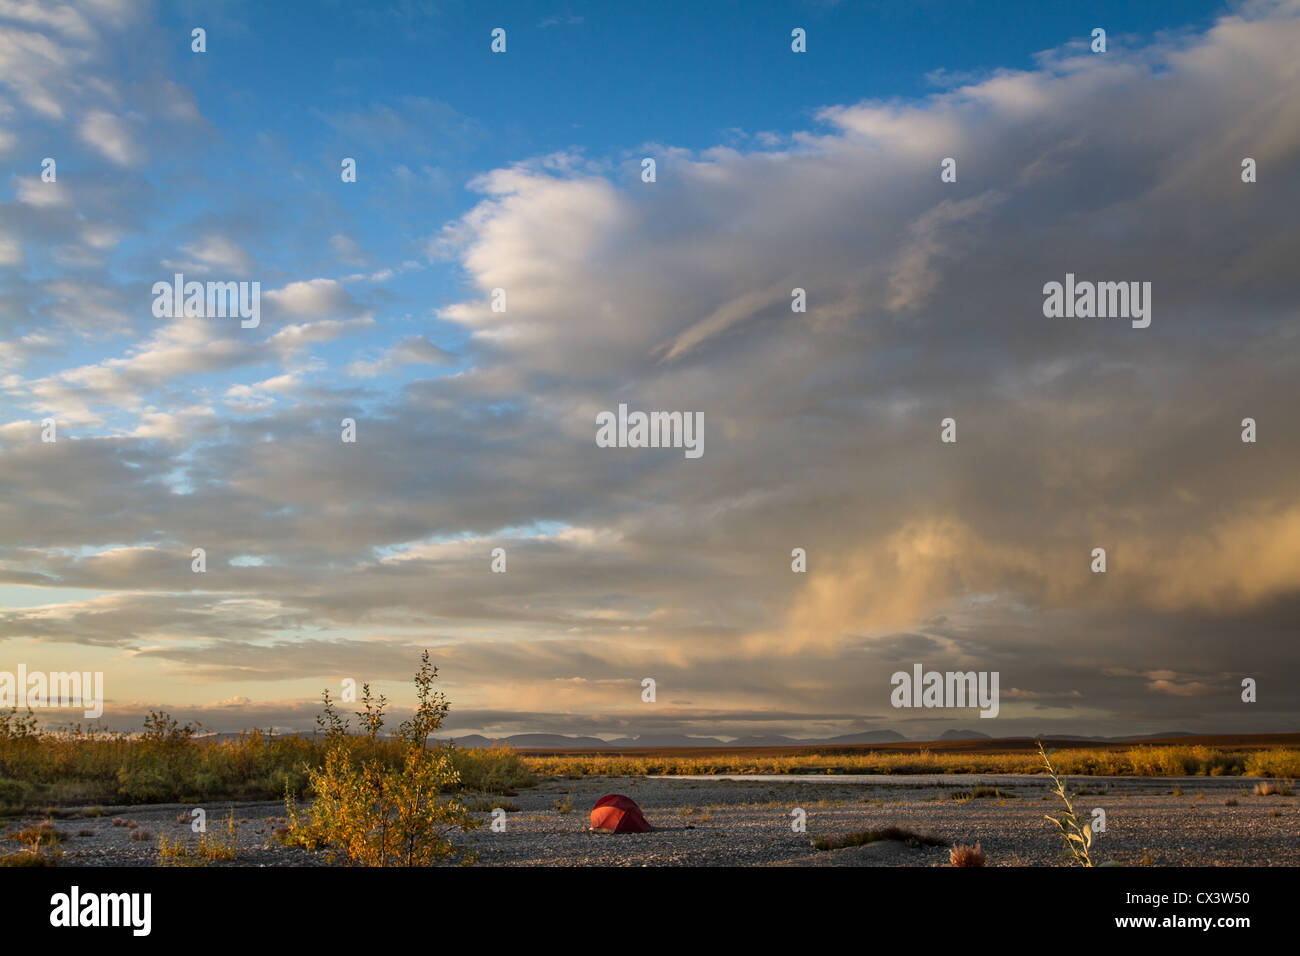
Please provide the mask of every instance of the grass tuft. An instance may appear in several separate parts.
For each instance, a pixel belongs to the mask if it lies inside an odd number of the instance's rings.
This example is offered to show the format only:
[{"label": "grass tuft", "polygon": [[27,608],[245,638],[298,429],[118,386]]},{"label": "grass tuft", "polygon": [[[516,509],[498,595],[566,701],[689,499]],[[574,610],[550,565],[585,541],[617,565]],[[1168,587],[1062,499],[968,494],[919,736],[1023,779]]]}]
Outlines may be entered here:
[{"label": "grass tuft", "polygon": [[24,850],[0,856],[0,867],[51,867],[57,865],[59,851],[48,852],[41,850]]},{"label": "grass tuft", "polygon": [[1266,781],[1255,784],[1253,793],[1257,796],[1271,796],[1275,795],[1286,796],[1292,796],[1294,792],[1290,785],[1269,781]]},{"label": "grass tuft", "polygon": [[986,798],[1003,800],[1016,798],[1015,794],[1001,792],[998,788],[981,785],[977,785],[970,790],[962,790],[951,792],[948,798],[963,801]]},{"label": "grass tuft", "polygon": [[51,820],[47,820],[38,824],[34,824],[10,834],[8,838],[14,841],[26,844],[31,848],[54,846],[65,841],[67,837],[66,833],[56,828]]}]

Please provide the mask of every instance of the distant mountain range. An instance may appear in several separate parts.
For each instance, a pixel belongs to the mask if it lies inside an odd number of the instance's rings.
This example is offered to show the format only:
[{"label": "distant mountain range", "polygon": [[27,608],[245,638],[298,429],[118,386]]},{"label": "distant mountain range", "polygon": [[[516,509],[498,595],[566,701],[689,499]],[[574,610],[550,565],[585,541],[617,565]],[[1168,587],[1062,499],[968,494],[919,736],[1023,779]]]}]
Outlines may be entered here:
[{"label": "distant mountain range", "polygon": [[[893,730],[885,729],[821,738],[799,738],[777,735],[754,735],[731,740],[675,734],[648,734],[604,740],[597,737],[539,733],[524,733],[492,738],[477,734],[458,735],[436,738],[441,741],[451,740],[463,748],[485,748],[497,743],[505,743],[517,749],[549,750],[662,748],[692,748],[825,747],[858,745],[990,740],[1031,740],[1033,735],[1015,735],[999,738],[967,729],[948,729],[938,736],[909,738]],[[1194,733],[1176,731],[1162,733],[1111,737],[1052,733],[1041,735],[1052,740],[1104,743],[1120,743],[1169,738],[1198,736]],[[203,732],[199,738],[212,741],[238,739],[240,732]],[[277,736],[314,736],[310,733],[286,730],[277,732]]]},{"label": "distant mountain range", "polygon": [[[649,734],[605,740],[595,737],[537,733],[514,734],[501,738],[490,738],[476,734],[451,738],[461,747],[470,748],[488,747],[498,742],[508,744],[518,749],[566,749],[752,747],[833,746],[918,742],[932,740],[944,741],[993,739],[989,735],[969,730],[951,729],[936,737],[910,739],[892,730],[871,731],[825,738],[795,738],[783,736],[750,736],[728,741],[713,737],[700,737],[672,734]],[[1115,737],[1068,735],[1050,735],[1052,739],[1106,742],[1119,742],[1192,735],[1184,732]]]}]

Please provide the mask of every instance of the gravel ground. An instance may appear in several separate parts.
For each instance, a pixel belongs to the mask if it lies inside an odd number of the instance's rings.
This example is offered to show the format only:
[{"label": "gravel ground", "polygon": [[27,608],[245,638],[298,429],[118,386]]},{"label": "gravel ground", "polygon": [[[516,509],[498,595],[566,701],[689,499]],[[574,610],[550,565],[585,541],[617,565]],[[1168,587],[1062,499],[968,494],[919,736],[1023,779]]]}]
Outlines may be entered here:
[{"label": "gravel ground", "polygon": [[[455,839],[476,851],[481,865],[705,866],[716,865],[765,865],[930,866],[947,864],[948,846],[917,848],[895,841],[827,852],[812,849],[810,839],[893,825],[954,843],[981,844],[990,866],[1065,865],[1061,839],[1043,815],[1061,806],[1045,789],[1043,777],[889,778],[888,782],[845,783],[831,778],[800,782],[632,778],[550,781],[502,799],[519,809],[507,812],[505,832],[491,832],[489,813],[478,814],[485,826]],[[1102,806],[1108,829],[1096,841],[1097,858],[1135,865],[1300,865],[1300,800],[1293,796],[1254,796],[1252,778],[1086,778],[1069,780],[1077,809],[1085,815]],[[194,840],[188,821],[189,805],[103,808],[103,816],[69,814],[53,820],[65,836],[61,866],[157,865],[157,835]],[[271,839],[284,806],[276,802],[234,805],[239,828],[239,855],[233,866],[310,866],[326,864],[325,855],[280,846]],[[656,830],[645,834],[601,835],[587,833],[588,813],[596,798],[615,791],[637,800]],[[952,797],[978,780],[997,787],[1001,796],[960,799]],[[0,844],[18,848],[4,838],[40,817],[4,820]],[[207,806],[209,829],[223,826],[230,804]],[[791,811],[798,806],[807,813],[807,833],[792,832]],[[149,834],[147,839],[132,839],[128,822]],[[570,802],[573,809],[565,813],[556,805]]]}]

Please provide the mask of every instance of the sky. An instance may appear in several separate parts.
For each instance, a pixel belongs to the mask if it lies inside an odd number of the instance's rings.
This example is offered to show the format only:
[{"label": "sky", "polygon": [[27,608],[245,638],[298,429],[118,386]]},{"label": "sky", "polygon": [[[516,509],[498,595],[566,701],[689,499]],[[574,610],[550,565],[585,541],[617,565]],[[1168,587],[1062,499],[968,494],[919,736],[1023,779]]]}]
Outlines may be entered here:
[{"label": "sky", "polygon": [[[958,726],[994,735],[1296,731],[1300,596],[1300,309],[1300,3],[622,3],[71,3],[0,0],[0,670],[103,672],[106,726],[132,730],[157,707],[215,730],[312,728],[322,689],[367,681],[401,713],[425,647],[453,706],[445,732],[824,736],[888,728],[922,740]],[[893,707],[891,674],[924,670],[998,673],[999,712]],[[702,414],[705,451],[599,446],[595,416],[618,407]],[[1151,323],[1044,315],[1044,283],[1083,280],[1151,283]],[[154,314],[154,283],[186,280],[260,282],[260,322]]]}]

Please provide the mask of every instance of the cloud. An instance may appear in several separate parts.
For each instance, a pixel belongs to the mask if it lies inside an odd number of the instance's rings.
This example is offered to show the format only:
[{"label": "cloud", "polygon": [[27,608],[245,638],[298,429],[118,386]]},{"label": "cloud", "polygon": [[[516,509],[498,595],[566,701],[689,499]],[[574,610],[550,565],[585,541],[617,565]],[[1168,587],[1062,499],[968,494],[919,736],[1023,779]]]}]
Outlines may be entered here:
[{"label": "cloud", "polygon": [[[54,40],[39,33],[20,29],[6,29],[0,32],[0,81],[15,92],[20,101],[41,116],[53,119],[63,119],[64,109],[60,101],[68,74],[83,58],[75,53],[64,49]],[[5,12],[12,14],[17,8],[10,6]]]},{"label": "cloud", "polygon": [[369,377],[392,374],[396,370],[407,365],[447,365],[454,361],[454,356],[425,337],[416,335],[407,337],[385,351],[379,359],[373,362],[359,361],[351,363],[348,367],[348,374],[359,377]]},{"label": "cloud", "polygon": [[353,300],[349,292],[335,279],[315,278],[308,280],[291,282],[281,288],[263,292],[262,296],[274,316],[284,318],[330,319],[334,320],[355,318],[364,314],[365,310]]},{"label": "cloud", "polygon": [[341,234],[336,234],[330,237],[329,243],[331,251],[343,262],[349,265],[359,266],[365,264],[367,260],[359,244],[351,237]]},{"label": "cloud", "polygon": [[334,320],[330,319],[285,325],[278,329],[269,339],[269,343],[287,357],[309,345],[333,341],[341,337],[363,331],[374,324],[373,318],[367,315],[345,320]]},{"label": "cloud", "polygon": [[242,246],[228,238],[218,235],[209,235],[196,242],[184,245],[181,250],[190,258],[182,260],[163,259],[163,268],[184,273],[204,275],[216,272],[233,275],[247,275],[253,268],[253,259]]},{"label": "cloud", "polygon": [[273,405],[277,395],[293,394],[301,391],[302,383],[298,376],[291,374],[284,374],[249,385],[242,384],[231,386],[225,393],[225,404],[245,412],[265,410]]},{"label": "cloud", "polygon": [[125,167],[138,165],[144,159],[144,151],[135,140],[123,118],[104,110],[93,110],[86,115],[79,127],[79,134],[82,140],[115,164]]},{"label": "cloud", "polygon": [[[889,708],[889,674],[903,666],[998,671],[1007,690],[996,733],[1272,729],[1300,707],[1297,692],[1282,686],[1243,713],[1239,677],[1293,670],[1300,585],[1296,400],[1300,355],[1294,214],[1300,180],[1300,7],[1248,6],[1210,28],[1104,58],[1049,50],[1034,69],[955,79],[919,102],[827,104],[811,128],[697,153],[665,146],[658,183],[644,185],[631,169],[571,150],[478,175],[474,207],[424,239],[430,277],[459,272],[464,294],[348,286],[319,272],[361,253],[358,233],[330,213],[272,223],[274,243],[318,250],[314,270],[272,268],[258,260],[255,213],[202,220],[146,259],[265,273],[265,328],[248,337],[210,320],[140,324],[138,286],[97,275],[25,273],[28,234],[76,245],[94,184],[69,186],[69,205],[9,203],[5,228],[19,236],[3,310],[19,328],[0,357],[37,371],[0,380],[22,418],[0,424],[2,580],[47,595],[0,614],[0,642],[46,653],[129,652],[128,673],[187,677],[180,701],[200,710],[217,698],[224,723],[300,720],[318,686],[342,675],[401,681],[430,646],[454,697],[456,729],[833,733],[883,725],[919,733],[936,725]],[[595,447],[594,415],[619,406],[704,413],[705,457]],[[1041,287],[1066,275],[1153,283],[1153,324],[1043,318]],[[404,147],[441,108],[412,101],[331,116],[332,133]],[[50,339],[79,342],[112,336],[99,356],[45,354]],[[369,247],[378,283],[413,270]],[[35,422],[53,410],[69,437],[46,445]],[[663,709],[646,717],[638,682],[657,678]],[[128,232],[131,218],[106,201],[101,226]],[[200,590],[188,561],[195,545],[210,555]],[[119,157],[152,164],[153,150],[126,140]],[[1258,159],[1260,182],[1240,182],[1241,157]],[[1261,440],[1243,445],[1239,422],[1257,417]],[[356,419],[358,442],[339,442],[338,421]],[[957,159],[957,183],[939,181],[939,160]],[[508,574],[490,572],[494,547],[506,549]],[[1108,572],[1091,573],[1094,547],[1107,548]],[[957,420],[957,443],[938,440],[944,418]],[[808,312],[790,311],[794,287],[807,290]],[[808,572],[791,572],[793,548],[807,550]],[[505,313],[490,308],[496,287],[509,295]]]},{"label": "cloud", "polygon": [[59,207],[69,205],[69,195],[65,184],[57,182],[43,182],[39,176],[16,177],[16,197],[19,203],[39,207]]},{"label": "cloud", "polygon": [[537,24],[537,28],[542,29],[547,29],[551,27],[569,25],[567,26],[579,25],[584,22],[583,16],[567,15],[554,15],[545,18]]},{"label": "cloud", "polygon": [[140,414],[139,423],[130,433],[132,437],[146,439],[164,439],[172,441],[179,441],[189,437],[196,419],[210,419],[214,414],[213,408],[207,406],[195,405],[169,412],[147,409]]},{"label": "cloud", "polygon": [[453,154],[455,150],[474,144],[486,136],[486,131],[475,121],[463,115],[447,103],[420,96],[401,96],[393,103],[377,103],[363,110],[317,112],[320,118],[335,132],[340,148],[356,149],[363,143],[370,155],[391,153],[409,159]]}]

